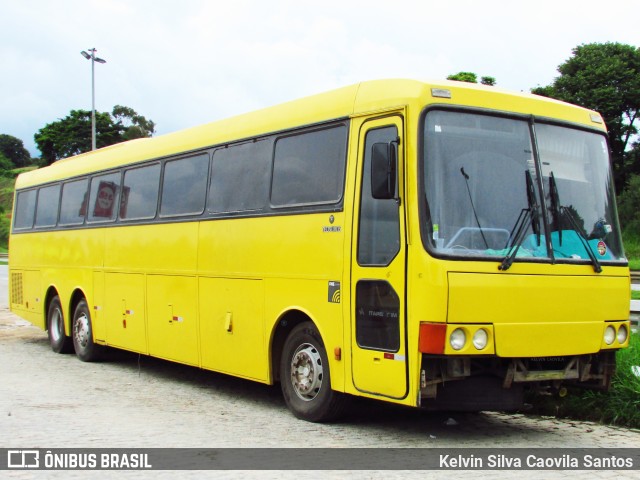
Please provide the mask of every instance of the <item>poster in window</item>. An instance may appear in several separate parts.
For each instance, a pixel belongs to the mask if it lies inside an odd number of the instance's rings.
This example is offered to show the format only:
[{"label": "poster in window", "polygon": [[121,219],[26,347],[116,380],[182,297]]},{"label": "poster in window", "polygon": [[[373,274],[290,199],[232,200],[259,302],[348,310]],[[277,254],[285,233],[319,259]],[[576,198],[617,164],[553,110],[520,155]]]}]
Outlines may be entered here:
[{"label": "poster in window", "polygon": [[112,218],[114,203],[116,196],[118,186],[113,182],[101,181],[98,188],[98,192],[95,203],[94,208],[93,216],[97,218]]}]

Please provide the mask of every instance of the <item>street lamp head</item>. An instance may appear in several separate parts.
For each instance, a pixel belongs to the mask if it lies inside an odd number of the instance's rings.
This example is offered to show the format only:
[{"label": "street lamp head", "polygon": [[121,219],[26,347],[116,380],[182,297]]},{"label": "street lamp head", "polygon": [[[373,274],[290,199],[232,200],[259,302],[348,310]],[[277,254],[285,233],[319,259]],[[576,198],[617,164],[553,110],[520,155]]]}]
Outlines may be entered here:
[{"label": "street lamp head", "polygon": [[96,57],[94,58],[95,62],[103,64],[106,63],[106,60]]},{"label": "street lamp head", "polygon": [[80,52],[83,56],[84,57],[89,60],[90,58],[91,60],[91,55],[89,54],[85,51],[82,51]]}]

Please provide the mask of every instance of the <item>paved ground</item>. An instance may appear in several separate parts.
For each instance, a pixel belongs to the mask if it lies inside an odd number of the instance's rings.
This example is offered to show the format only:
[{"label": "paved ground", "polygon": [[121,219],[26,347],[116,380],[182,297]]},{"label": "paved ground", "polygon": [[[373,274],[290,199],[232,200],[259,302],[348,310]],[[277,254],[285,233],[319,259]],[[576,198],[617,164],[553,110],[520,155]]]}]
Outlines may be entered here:
[{"label": "paved ground", "polygon": [[[234,447],[442,447],[521,447],[528,448],[551,447],[640,447],[640,431],[615,428],[588,423],[503,413],[459,414],[435,414],[361,401],[356,403],[347,420],[337,424],[319,425],[296,420],[285,407],[279,389],[124,352],[112,352],[106,362],[89,364],[80,362],[75,356],[54,354],[49,347],[46,334],[10,313],[5,304],[0,306],[0,448],[121,447],[133,448],[156,447],[190,447],[201,448]],[[585,472],[512,472],[457,472],[351,472],[347,476],[357,478],[511,478],[517,475],[524,478],[577,477]],[[254,478],[345,478],[346,472],[121,472],[128,478],[152,478],[156,480],[180,477],[237,478],[247,475]],[[86,478],[87,472],[14,472],[0,472],[12,478]],[[591,478],[640,478],[638,472],[589,472]],[[115,472],[90,472],[93,478],[113,478]]]}]

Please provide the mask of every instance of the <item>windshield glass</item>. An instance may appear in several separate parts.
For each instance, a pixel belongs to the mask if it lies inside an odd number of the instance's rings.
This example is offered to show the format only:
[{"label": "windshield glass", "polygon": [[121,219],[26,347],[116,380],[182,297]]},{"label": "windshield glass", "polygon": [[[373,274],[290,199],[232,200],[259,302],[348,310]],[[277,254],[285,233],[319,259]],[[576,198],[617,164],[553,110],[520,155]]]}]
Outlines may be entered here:
[{"label": "windshield glass", "polygon": [[587,240],[589,247],[599,261],[625,259],[619,233],[607,143],[603,135],[558,126],[543,124],[536,124],[536,134],[547,201],[554,257],[558,259],[586,259],[588,253],[583,240]]},{"label": "windshield glass", "polygon": [[[424,125],[424,190],[426,197],[425,245],[438,255],[458,257],[475,257],[500,261],[510,257],[509,263],[514,260],[550,261],[551,257],[558,261],[600,261],[624,260],[616,217],[606,141],[603,135],[546,124],[534,124],[539,152],[534,156],[532,125],[528,120],[457,111],[432,110],[427,113]],[[548,243],[545,225],[549,225],[551,232]],[[541,183],[545,192],[544,199],[540,192]],[[583,226],[585,233],[576,227],[576,223]],[[542,164],[536,168],[536,156]],[[550,202],[553,189],[555,202]],[[542,183],[537,174],[542,171]]]}]

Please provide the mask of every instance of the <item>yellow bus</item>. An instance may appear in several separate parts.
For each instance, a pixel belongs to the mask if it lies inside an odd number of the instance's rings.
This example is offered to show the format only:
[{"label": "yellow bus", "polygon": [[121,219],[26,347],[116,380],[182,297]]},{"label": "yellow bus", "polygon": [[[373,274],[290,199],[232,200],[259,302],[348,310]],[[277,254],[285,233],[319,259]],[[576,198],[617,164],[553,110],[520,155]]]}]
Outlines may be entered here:
[{"label": "yellow bus", "polygon": [[571,384],[607,389],[615,366],[615,351],[628,345],[630,280],[617,218],[606,129],[599,113],[552,100],[473,84],[382,79],[359,84],[171,134],[128,142],[73,157],[17,178],[10,246],[10,301],[12,311],[45,330],[55,353],[72,351],[83,361],[97,360],[107,345],[269,384],[280,383],[287,406],[298,418],[324,422],[340,415],[351,395],[430,409],[464,410],[519,409],[526,389],[554,391]]}]

